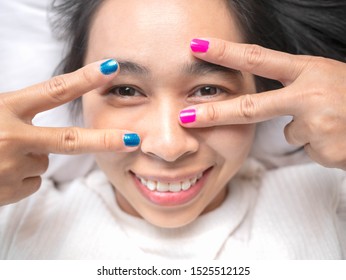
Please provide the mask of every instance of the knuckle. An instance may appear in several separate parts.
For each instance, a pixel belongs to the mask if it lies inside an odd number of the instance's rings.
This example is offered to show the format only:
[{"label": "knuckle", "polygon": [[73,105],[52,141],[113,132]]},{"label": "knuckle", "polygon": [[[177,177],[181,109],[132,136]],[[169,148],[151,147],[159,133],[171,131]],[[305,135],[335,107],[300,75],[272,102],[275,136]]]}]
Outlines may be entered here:
[{"label": "knuckle", "polygon": [[251,96],[251,94],[245,94],[240,97],[240,105],[239,109],[240,111],[239,113],[241,117],[246,119],[250,120],[254,117],[256,110],[256,105]]},{"label": "knuckle", "polygon": [[112,149],[114,145],[113,137],[112,137],[111,133],[104,133],[102,137],[102,142],[104,147],[108,150],[112,150]]},{"label": "knuckle", "polygon": [[335,130],[335,120],[331,119],[330,119],[326,116],[316,116],[310,118],[308,123],[307,126],[308,130],[311,134],[311,136],[315,136],[314,139],[321,139],[318,141],[320,141],[326,137],[330,137],[333,133]]},{"label": "knuckle", "polygon": [[258,45],[252,44],[254,45],[248,45],[244,50],[244,60],[246,64],[246,69],[251,72],[255,67],[260,65],[263,63],[264,59],[264,49]]},{"label": "knuckle", "polygon": [[312,68],[318,70],[326,70],[330,68],[331,64],[329,59],[322,57],[312,57],[308,56],[306,59],[306,63],[310,65],[311,65]]},{"label": "knuckle", "polygon": [[0,149],[4,151],[8,151],[8,148],[12,148],[15,147],[19,148],[23,143],[23,138],[19,132],[21,131],[19,129],[16,133],[16,131],[12,131],[8,129],[4,128],[1,128],[0,131]]},{"label": "knuckle", "polygon": [[86,82],[87,84],[91,84],[91,85],[95,83],[95,76],[90,70],[89,72],[87,68],[82,68],[81,71],[82,78],[84,83]]},{"label": "knuckle", "polygon": [[14,176],[14,170],[18,171],[19,166],[18,162],[15,161],[17,160],[10,159],[6,157],[6,161],[5,159],[1,164],[0,169],[0,181],[5,182],[9,182],[13,181],[14,182],[19,179],[18,173],[17,172]]},{"label": "knuckle", "polygon": [[67,91],[67,86],[66,79],[61,76],[56,76],[51,79],[45,83],[44,93],[50,97],[53,101],[53,102],[60,103],[65,101],[66,97],[65,98],[65,94]]},{"label": "knuckle", "polygon": [[14,139],[13,138],[13,134],[6,130],[0,130],[0,143],[1,147],[3,145],[10,144],[12,143]]},{"label": "knuckle", "polygon": [[211,122],[217,122],[220,118],[220,111],[214,104],[210,103],[211,104],[207,104],[207,112],[208,120]]},{"label": "knuckle", "polygon": [[317,118],[317,120],[314,124],[313,127],[314,131],[318,132],[319,130],[323,137],[332,137],[332,135],[334,135],[337,130],[336,126],[335,121],[334,119],[330,119],[327,117],[320,117],[322,118]]},{"label": "knuckle", "polygon": [[[319,57],[303,56],[303,58],[301,58],[301,62],[300,64],[301,66],[296,69],[299,75],[301,73],[305,70],[310,74],[311,79],[316,79],[317,76],[321,81],[326,81],[327,83],[329,79],[330,79],[328,74],[332,72],[335,72],[335,66],[332,62],[332,60],[323,57]],[[301,63],[304,62],[306,63]],[[322,84],[321,82],[319,83]],[[314,84],[313,82],[312,85]]]},{"label": "knuckle", "polygon": [[308,102],[310,101],[313,105],[317,104],[316,105],[320,102],[324,100],[326,95],[325,91],[320,87],[317,86],[319,85],[313,85],[307,92],[307,93],[304,97],[304,94],[302,98],[303,100],[301,101]]},{"label": "knuckle", "polygon": [[78,129],[74,127],[69,127],[63,129],[60,135],[60,139],[58,139],[58,144],[59,146],[57,148],[60,152],[68,154],[74,154],[77,150],[78,147],[80,143],[80,137]]},{"label": "knuckle", "polygon": [[224,62],[227,58],[229,49],[227,43],[223,41],[220,41],[217,50],[217,55],[215,57],[216,62],[220,62],[220,63]]}]

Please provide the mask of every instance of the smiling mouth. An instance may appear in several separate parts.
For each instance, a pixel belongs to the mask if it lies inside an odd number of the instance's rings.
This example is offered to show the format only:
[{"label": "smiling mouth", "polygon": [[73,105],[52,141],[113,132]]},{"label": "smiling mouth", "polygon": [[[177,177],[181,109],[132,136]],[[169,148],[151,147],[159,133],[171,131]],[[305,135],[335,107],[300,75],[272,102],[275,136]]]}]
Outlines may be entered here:
[{"label": "smiling mouth", "polygon": [[196,173],[196,175],[189,176],[178,179],[170,179],[154,177],[147,177],[141,176],[133,172],[131,172],[135,184],[145,198],[146,197],[150,201],[155,204],[163,206],[176,206],[181,205],[187,203],[195,198],[199,194],[203,187],[206,183],[208,176],[213,167],[210,167],[202,172]]},{"label": "smiling mouth", "polygon": [[152,191],[165,192],[176,192],[185,191],[189,190],[192,186],[196,184],[201,177],[202,179],[203,173],[204,172],[202,172],[197,175],[189,179],[177,182],[169,182],[171,183],[166,182],[156,181],[143,178],[137,175],[136,176],[143,186],[145,186],[148,190]]}]

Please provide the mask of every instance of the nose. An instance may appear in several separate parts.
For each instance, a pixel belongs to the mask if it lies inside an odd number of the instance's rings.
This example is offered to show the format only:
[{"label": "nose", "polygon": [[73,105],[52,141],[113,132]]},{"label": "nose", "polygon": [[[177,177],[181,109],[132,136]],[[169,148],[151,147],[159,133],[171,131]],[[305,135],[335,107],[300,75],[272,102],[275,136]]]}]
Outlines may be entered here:
[{"label": "nose", "polygon": [[150,117],[146,122],[148,122],[145,131],[141,136],[142,140],[141,148],[142,152],[152,157],[160,159],[167,162],[174,162],[188,155],[190,155],[198,151],[199,145],[197,138],[193,136],[193,130],[189,130],[183,127],[179,124],[178,117],[181,108],[177,108],[171,103],[161,105],[151,112]]}]

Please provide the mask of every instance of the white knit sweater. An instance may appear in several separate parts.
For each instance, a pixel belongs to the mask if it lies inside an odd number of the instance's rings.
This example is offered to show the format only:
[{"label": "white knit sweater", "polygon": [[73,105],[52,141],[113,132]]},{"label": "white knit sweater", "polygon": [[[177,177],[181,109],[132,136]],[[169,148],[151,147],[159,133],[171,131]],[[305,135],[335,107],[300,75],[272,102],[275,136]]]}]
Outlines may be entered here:
[{"label": "white knit sweater", "polygon": [[40,190],[34,195],[18,203],[0,208],[0,259],[181,259],[344,259],[346,254],[346,185],[345,172],[331,169],[326,169],[314,164],[282,168],[264,172],[261,180],[238,177],[230,182],[228,195],[225,201],[218,209],[201,216],[190,225],[176,229],[163,229],[155,227],[143,220],[129,215],[120,210],[115,201],[113,189],[101,171],[95,171],[86,177],[57,187],[50,181],[44,181]]}]

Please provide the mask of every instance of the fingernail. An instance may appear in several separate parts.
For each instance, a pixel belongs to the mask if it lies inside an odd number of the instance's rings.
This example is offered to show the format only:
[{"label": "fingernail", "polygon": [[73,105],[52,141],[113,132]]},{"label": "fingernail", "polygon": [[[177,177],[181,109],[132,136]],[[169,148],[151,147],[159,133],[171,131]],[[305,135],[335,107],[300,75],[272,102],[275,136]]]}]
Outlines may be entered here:
[{"label": "fingernail", "polygon": [[123,143],[124,141],[125,146],[130,147],[135,147],[139,145],[140,143],[140,138],[138,134],[132,133],[128,133],[130,134],[124,134],[123,139]]},{"label": "fingernail", "polygon": [[105,75],[109,75],[116,72],[118,70],[119,66],[117,61],[113,59],[110,59],[104,62],[100,65],[100,71]]},{"label": "fingernail", "polygon": [[196,110],[194,109],[188,109],[186,110],[182,110],[180,113],[180,118],[181,122],[185,124],[188,123],[192,123],[196,121]]},{"label": "fingernail", "polygon": [[209,45],[209,41],[200,39],[193,39],[190,44],[191,49],[193,52],[197,52],[204,53],[208,51]]}]

